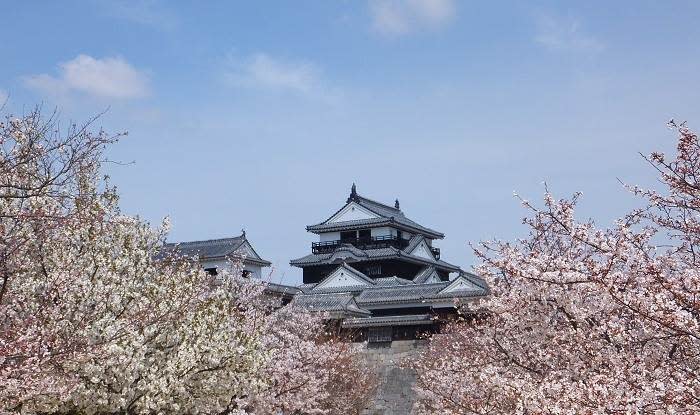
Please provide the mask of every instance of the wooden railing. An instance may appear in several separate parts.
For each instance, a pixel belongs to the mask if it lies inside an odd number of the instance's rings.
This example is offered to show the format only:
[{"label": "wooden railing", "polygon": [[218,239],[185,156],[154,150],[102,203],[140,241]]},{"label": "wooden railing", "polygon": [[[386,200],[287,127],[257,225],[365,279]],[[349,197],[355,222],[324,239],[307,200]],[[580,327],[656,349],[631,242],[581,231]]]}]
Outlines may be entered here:
[{"label": "wooden railing", "polygon": [[312,243],[312,253],[317,254],[333,252],[343,244],[350,244],[360,249],[376,249],[390,247],[394,247],[398,249],[404,249],[408,244],[408,240],[392,235],[385,235],[383,236],[379,236],[367,238],[351,238],[338,240],[315,242]]}]

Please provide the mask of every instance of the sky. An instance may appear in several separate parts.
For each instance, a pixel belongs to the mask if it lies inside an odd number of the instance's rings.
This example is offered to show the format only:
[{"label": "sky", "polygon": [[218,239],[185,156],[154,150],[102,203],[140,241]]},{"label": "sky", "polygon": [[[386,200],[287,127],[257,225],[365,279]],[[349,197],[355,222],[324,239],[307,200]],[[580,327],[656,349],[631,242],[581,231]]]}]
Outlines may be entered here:
[{"label": "sky", "polygon": [[243,228],[259,254],[273,262],[272,281],[293,284],[301,282],[301,270],[288,266],[289,260],[308,254],[316,236],[305,231],[305,226],[325,220],[344,204],[353,181],[361,195],[391,204],[397,197],[406,216],[447,235],[435,244],[442,249],[442,258],[469,270],[477,261],[468,243],[494,239],[514,240],[528,233],[520,221],[526,213],[513,193],[532,201],[541,200],[545,181],[553,194],[564,198],[579,190],[584,194],[578,214],[606,226],[641,202],[624,190],[622,182],[650,187],[658,184],[653,171],[639,156],[656,150],[673,152],[675,135],[665,125],[670,118],[700,126],[700,2],[594,1],[587,2],[406,0],[203,2],[94,0],[54,2],[3,2],[3,23],[0,28],[0,101],[5,102],[4,111],[22,115],[39,104],[48,113],[56,109],[64,122],[81,122],[103,112],[94,127],[129,134],[107,151],[107,157],[120,163],[106,165],[106,172],[120,189],[122,210],[158,226],[166,215],[172,220],[171,242],[237,236]]}]

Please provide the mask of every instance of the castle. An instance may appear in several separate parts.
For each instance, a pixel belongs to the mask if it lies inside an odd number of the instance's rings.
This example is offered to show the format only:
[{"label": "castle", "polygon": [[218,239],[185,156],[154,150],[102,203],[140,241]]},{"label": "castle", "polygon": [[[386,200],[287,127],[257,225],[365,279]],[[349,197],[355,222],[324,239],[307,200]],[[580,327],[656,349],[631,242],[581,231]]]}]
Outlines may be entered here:
[{"label": "castle", "polygon": [[[297,287],[268,283],[267,291],[282,298],[284,304],[290,302],[313,311],[326,312],[351,339],[373,343],[417,338],[422,333],[433,332],[456,315],[455,301],[473,301],[489,294],[489,288],[482,278],[442,259],[440,249],[435,246],[435,241],[444,238],[444,234],[422,225],[406,217],[397,200],[390,206],[359,195],[354,184],[345,204],[323,222],[305,227],[307,231],[319,235],[318,241],[312,243],[310,254],[290,261],[291,265],[303,269],[303,284]],[[262,277],[262,269],[271,264],[258,255],[243,232],[240,237],[170,244],[166,246],[189,256],[197,255],[204,269],[215,275],[228,258],[243,257],[243,274],[255,278]]]}]

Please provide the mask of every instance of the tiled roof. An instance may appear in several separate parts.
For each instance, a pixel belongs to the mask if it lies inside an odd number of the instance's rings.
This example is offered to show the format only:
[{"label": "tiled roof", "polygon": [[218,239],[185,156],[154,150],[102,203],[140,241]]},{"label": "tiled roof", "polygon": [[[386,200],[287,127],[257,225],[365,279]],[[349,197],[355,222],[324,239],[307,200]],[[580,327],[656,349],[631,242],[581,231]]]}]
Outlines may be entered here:
[{"label": "tiled roof", "polygon": [[414,282],[410,280],[405,279],[394,276],[391,277],[387,277],[377,278],[374,280],[377,286],[386,286],[403,285],[414,284]]},{"label": "tiled roof", "polygon": [[404,249],[405,252],[410,252],[414,250],[425,238],[421,235],[415,235],[410,238],[408,245]]},{"label": "tiled roof", "polygon": [[[336,277],[336,272],[340,269],[354,277],[357,280],[364,282],[364,284],[358,284],[357,286],[365,287],[368,285],[374,285],[375,281],[367,276],[363,273],[348,265],[344,263],[331,272],[328,276],[315,285],[319,288],[314,288],[314,290],[324,289],[322,286],[328,281]],[[355,286],[356,285],[351,286],[347,288]]]},{"label": "tiled roof", "polygon": [[[190,257],[198,256],[200,261],[208,259],[225,258],[236,254],[236,252],[247,240],[244,234],[237,237],[235,237],[197,241],[166,243],[162,249],[162,253],[174,253],[181,256]],[[249,256],[245,260],[264,266],[271,266],[270,262],[261,258],[256,258]]]},{"label": "tiled roof", "polygon": [[[337,287],[321,288],[316,288],[319,283],[312,283],[308,284],[303,284],[297,287],[299,290],[305,293],[359,293],[369,288],[367,285],[357,285]],[[382,278],[377,278],[373,280],[373,286],[381,287],[392,286],[397,286],[413,284],[415,283],[412,281],[397,277],[384,277]]]},{"label": "tiled roof", "polygon": [[459,275],[464,278],[483,289],[486,294],[490,294],[490,289],[487,282],[483,278],[478,275],[468,272],[464,271]]},{"label": "tiled roof", "polygon": [[310,310],[326,312],[345,313],[353,315],[369,315],[370,311],[360,308],[357,304],[352,294],[297,294],[293,300],[293,304]]},{"label": "tiled roof", "polygon": [[200,258],[221,257],[231,254],[243,244],[245,237],[241,236],[235,237],[216,239],[197,241],[181,242],[169,243],[165,244],[163,248],[170,251],[175,251],[184,256],[194,256],[198,255]]},{"label": "tiled roof", "polygon": [[301,288],[268,282],[265,285],[265,290],[273,293],[285,296],[291,296],[301,292]]},{"label": "tiled roof", "polygon": [[357,297],[358,304],[377,304],[397,302],[416,301],[420,301],[436,297],[438,293],[449,285],[449,282],[441,282],[443,283],[425,284],[417,284],[402,286],[385,287],[374,289],[363,290]]},{"label": "tiled roof", "polygon": [[347,328],[372,327],[389,325],[393,326],[412,325],[427,325],[431,324],[435,321],[432,316],[428,314],[418,314],[416,315],[384,316],[376,317],[358,317],[345,319],[342,323],[342,327]]},{"label": "tiled roof", "polygon": [[[341,257],[339,251],[344,250],[352,254],[351,259],[358,262],[382,259],[389,259],[400,258],[409,260],[413,262],[429,265],[433,265],[451,271],[460,271],[460,267],[441,260],[433,260],[409,254],[405,252],[392,247],[375,249],[362,250],[353,247],[353,249],[340,248],[332,253],[316,254],[310,254],[300,258],[290,261],[290,264],[294,266],[301,266],[332,263],[336,262],[338,263],[346,261],[348,257]],[[337,257],[334,262],[333,257]]]},{"label": "tiled roof", "polygon": [[431,266],[427,266],[414,277],[413,282],[418,284],[425,283],[436,271],[435,267]]},{"label": "tiled roof", "polygon": [[379,216],[379,218],[366,219],[350,221],[327,223],[335,214],[330,217],[324,222],[314,225],[307,226],[307,231],[314,232],[327,232],[367,225],[397,224],[403,227],[411,229],[416,232],[423,233],[434,238],[443,238],[444,234],[429,228],[425,227],[406,217],[400,209],[360,196],[353,192],[347,202],[336,214],[351,202],[355,202]]},{"label": "tiled roof", "polygon": [[463,278],[474,285],[464,289],[442,292],[448,287],[455,283],[456,279],[435,283],[417,283],[397,277],[381,278],[375,279],[373,285],[361,285],[315,289],[316,284],[305,284],[299,287],[303,294],[299,294],[296,298],[302,298],[306,301],[313,301],[309,299],[316,296],[329,301],[336,298],[354,298],[359,306],[370,307],[378,305],[423,302],[427,303],[440,302],[454,298],[463,298],[484,296],[489,293],[489,288],[481,278],[473,274],[462,272],[458,278]]}]

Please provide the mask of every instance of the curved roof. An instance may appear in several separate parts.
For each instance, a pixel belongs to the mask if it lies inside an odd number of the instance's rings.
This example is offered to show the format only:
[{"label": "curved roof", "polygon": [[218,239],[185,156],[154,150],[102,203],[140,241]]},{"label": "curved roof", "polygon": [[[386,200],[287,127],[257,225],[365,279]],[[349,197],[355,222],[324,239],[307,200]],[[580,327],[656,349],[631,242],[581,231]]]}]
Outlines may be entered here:
[{"label": "curved roof", "polygon": [[[452,300],[487,296],[490,291],[485,281],[474,274],[463,272],[453,280],[432,283],[411,281],[395,277],[381,278],[374,280],[372,284],[361,285],[353,284],[323,288],[321,284],[305,284],[299,287],[303,294],[296,296],[302,301],[300,305],[307,306],[312,303],[317,308],[321,306],[328,307],[325,302],[330,300],[334,304],[341,299],[346,302],[350,298],[354,298],[356,306],[367,309],[371,309],[391,304],[412,304],[416,303],[441,304]],[[335,269],[351,268],[344,264]]]},{"label": "curved roof", "polygon": [[453,272],[461,271],[460,267],[442,260],[431,259],[407,253],[409,248],[415,247],[415,244],[410,244],[407,248],[402,250],[392,247],[362,250],[352,246],[347,247],[342,246],[332,253],[312,254],[290,261],[290,265],[302,267],[307,266],[348,262],[346,263],[388,259],[398,259],[424,265],[432,265],[437,268]]},{"label": "curved roof", "polygon": [[[405,216],[398,206],[398,200],[395,207],[390,206],[364,197],[357,194],[353,184],[353,189],[345,204],[337,211],[326,220],[316,225],[310,225],[306,227],[307,231],[317,233],[355,229],[360,227],[390,225],[419,233],[431,238],[445,238],[442,233],[421,225]],[[331,222],[329,221],[351,203],[356,203],[377,215],[377,218],[372,218],[338,222]]]},{"label": "curved roof", "polygon": [[342,294],[297,294],[293,299],[292,304],[314,311],[327,312],[351,315],[369,315],[371,312],[358,306],[352,294],[340,293]]},{"label": "curved roof", "polygon": [[[200,261],[226,258],[239,255],[245,255],[245,262],[249,262],[263,266],[271,266],[270,262],[260,257],[246,238],[245,232],[239,236],[235,237],[195,241],[167,243],[161,249],[161,254],[173,254],[185,257],[198,257]],[[248,247],[252,254],[244,252]]]}]

